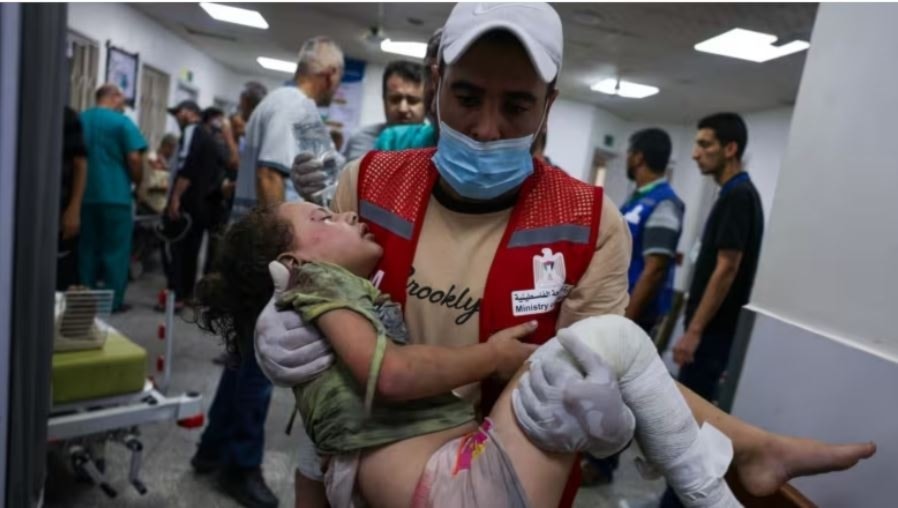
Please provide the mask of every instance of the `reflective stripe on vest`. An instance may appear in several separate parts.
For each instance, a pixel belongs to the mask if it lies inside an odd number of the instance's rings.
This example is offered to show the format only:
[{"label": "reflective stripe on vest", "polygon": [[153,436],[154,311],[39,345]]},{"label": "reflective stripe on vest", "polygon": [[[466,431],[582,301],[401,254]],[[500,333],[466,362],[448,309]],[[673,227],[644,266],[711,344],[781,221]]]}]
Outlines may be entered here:
[{"label": "reflective stripe on vest", "polygon": [[585,244],[589,242],[590,232],[590,227],[565,224],[563,225],[553,226],[519,231],[515,231],[510,238],[508,245],[509,248],[522,247],[567,241],[579,244]]},{"label": "reflective stripe on vest", "polygon": [[376,224],[406,240],[410,240],[412,236],[414,228],[413,223],[383,208],[366,200],[359,199],[359,216],[366,221]]}]

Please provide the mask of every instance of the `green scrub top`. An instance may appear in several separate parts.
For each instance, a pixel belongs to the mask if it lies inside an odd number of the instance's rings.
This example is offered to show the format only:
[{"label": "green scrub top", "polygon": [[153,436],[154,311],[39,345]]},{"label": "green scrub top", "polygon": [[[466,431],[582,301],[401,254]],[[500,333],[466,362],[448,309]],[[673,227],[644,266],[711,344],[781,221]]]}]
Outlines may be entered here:
[{"label": "green scrub top", "polygon": [[146,141],[133,121],[122,113],[108,108],[94,107],[83,112],[80,117],[83,129],[84,140],[88,156],[88,165],[87,180],[83,200],[83,204],[96,205],[130,205],[132,200],[131,193],[131,181],[126,157],[129,152],[147,150]]},{"label": "green scrub top", "polygon": [[434,126],[429,123],[422,123],[418,124],[398,125],[385,128],[378,137],[375,143],[375,150],[403,150],[434,147],[437,143],[436,132]]}]

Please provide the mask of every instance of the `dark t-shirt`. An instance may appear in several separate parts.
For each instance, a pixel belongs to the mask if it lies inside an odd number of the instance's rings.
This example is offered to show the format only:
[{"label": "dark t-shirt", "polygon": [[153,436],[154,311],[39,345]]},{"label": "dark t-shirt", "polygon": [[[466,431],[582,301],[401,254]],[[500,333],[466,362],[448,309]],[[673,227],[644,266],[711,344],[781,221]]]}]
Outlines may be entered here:
[{"label": "dark t-shirt", "polygon": [[66,105],[64,112],[63,152],[62,175],[62,182],[60,198],[60,213],[64,212],[71,197],[74,161],[75,157],[87,157],[87,152],[85,147],[82,126],[77,112]]},{"label": "dark t-shirt", "polygon": [[718,252],[722,250],[735,250],[743,252],[738,272],[729,291],[720,308],[705,329],[705,334],[730,336],[734,334],[740,310],[748,302],[757,266],[764,225],[762,204],[758,192],[749,178],[736,175],[739,180],[730,182],[723,188],[708,217],[702,237],[699,256],[696,263],[685,314],[687,327],[701,300],[716,265]]},{"label": "dark t-shirt", "polygon": [[[215,219],[220,213],[219,209],[221,202],[220,183],[224,173],[224,163],[221,152],[213,137],[203,126],[198,124],[194,128],[189,140],[190,145],[187,152],[187,156],[177,176],[190,180],[190,185],[181,197],[182,207],[187,212],[197,221],[204,224]],[[183,136],[181,142],[185,142]]]}]

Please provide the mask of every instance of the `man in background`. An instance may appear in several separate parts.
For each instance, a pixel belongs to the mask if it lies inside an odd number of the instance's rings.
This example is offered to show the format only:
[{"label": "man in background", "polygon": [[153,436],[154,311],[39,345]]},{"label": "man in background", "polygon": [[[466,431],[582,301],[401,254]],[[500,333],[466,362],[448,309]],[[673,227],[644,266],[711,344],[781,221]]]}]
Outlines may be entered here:
[{"label": "man in background", "polygon": [[763,211],[759,195],[741,161],[747,142],[747,129],[741,117],[733,113],[720,113],[702,119],[699,123],[693,156],[702,174],[711,176],[721,188],[705,224],[685,311],[685,333],[676,342],[673,349],[675,362],[681,366],[679,381],[712,403],[716,399],[718,382],[726,366],[740,310],[748,302],[757,265],[763,232]]},{"label": "man in background", "polygon": [[[344,66],[343,52],[334,41],[326,37],[315,37],[305,42],[299,54],[297,67],[292,86],[284,86],[270,93],[258,104],[248,121],[246,129],[245,148],[241,156],[233,214],[238,217],[246,213],[258,204],[274,204],[299,198],[288,176],[295,157],[298,153],[298,142],[294,133],[297,128],[322,129],[334,155],[334,165],[339,169],[343,164],[343,158],[335,149],[317,108],[329,105],[341,82]],[[312,192],[317,192],[325,187],[324,179],[311,183]]]},{"label": "man in background", "polygon": [[222,191],[226,201],[226,223],[233,208],[236,188],[237,174],[239,167],[240,159],[245,148],[245,141],[246,125],[254,110],[267,94],[267,88],[260,83],[253,81],[245,83],[244,88],[239,97],[239,105],[237,111],[229,116],[230,131],[233,142],[237,149],[237,165],[228,167],[226,171],[226,177],[222,185]]},{"label": "man in background", "polygon": [[631,136],[626,162],[628,179],[636,183],[636,191],[620,209],[631,231],[633,249],[628,275],[630,299],[625,316],[639,324],[650,336],[672,306],[674,271],[677,248],[682,229],[685,206],[676,194],[665,177],[672,149],[670,137],[665,131],[657,128],[648,128],[635,133]]},{"label": "man in background", "polygon": [[78,271],[78,250],[81,210],[87,175],[87,154],[80,120],[76,111],[66,105],[64,112],[62,180],[60,199],[60,233],[58,247],[56,285],[57,290],[64,291],[74,285],[79,285],[80,281]]},{"label": "man in background", "polygon": [[129,309],[124,304],[124,296],[127,286],[133,228],[131,184],[139,184],[142,178],[142,154],[147,148],[147,143],[135,124],[122,113],[126,96],[116,84],[105,84],[98,89],[95,95],[97,105],[83,112],[80,117],[88,156],[88,170],[81,214],[81,236],[79,244],[79,271],[82,284],[96,288],[100,280],[104,280],[105,288],[114,290],[113,311],[120,312]]},{"label": "man in background", "polygon": [[424,75],[423,90],[425,113],[425,121],[415,124],[403,124],[387,127],[380,134],[375,142],[374,149],[381,150],[400,150],[431,147],[436,146],[438,123],[436,119],[434,100],[436,92],[436,84],[433,77],[437,70],[438,54],[442,32],[442,28],[435,31],[429,40],[424,61]]},{"label": "man in background", "polygon": [[361,157],[366,153],[374,148],[376,139],[386,127],[395,125],[416,124],[423,122],[425,118],[426,106],[424,98],[424,79],[425,69],[422,65],[406,61],[395,61],[388,64],[383,74],[382,89],[382,95],[386,122],[364,127],[352,135],[347,142],[343,152],[348,160],[353,160]]},{"label": "man in background", "polygon": [[176,293],[176,308],[181,308],[192,300],[197,273],[198,256],[204,235],[220,216],[222,198],[220,188],[224,170],[224,155],[216,143],[211,133],[201,125],[201,113],[197,104],[190,100],[185,100],[167,111],[176,118],[182,133],[179,144],[177,173],[166,211],[166,219],[173,222],[186,221],[190,224],[185,235],[172,246],[173,262],[169,287]]},{"label": "man in background", "polygon": [[210,272],[217,253],[217,245],[227,223],[231,201],[227,195],[229,186],[228,181],[228,175],[235,175],[239,162],[239,155],[238,144],[233,133],[230,122],[221,109],[214,107],[209,107],[202,112],[202,125],[213,141],[219,153],[220,167],[216,173],[215,179],[210,184],[210,189],[219,189],[210,195],[209,201],[210,213],[210,220],[208,227],[209,234],[203,272],[205,274]]},{"label": "man in background", "polygon": [[267,88],[261,83],[254,81],[245,82],[244,88],[239,97],[238,114],[241,116],[244,123],[248,122],[253,112],[260,102],[265,98],[268,93]]}]

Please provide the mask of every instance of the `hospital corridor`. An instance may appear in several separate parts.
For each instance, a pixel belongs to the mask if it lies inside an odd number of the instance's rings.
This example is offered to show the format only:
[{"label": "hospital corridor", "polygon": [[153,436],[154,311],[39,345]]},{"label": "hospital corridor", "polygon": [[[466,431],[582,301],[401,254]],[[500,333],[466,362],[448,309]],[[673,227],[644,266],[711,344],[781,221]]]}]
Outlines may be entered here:
[{"label": "hospital corridor", "polygon": [[0,2],[0,474],[0,505],[12,508],[407,508],[890,508],[898,492],[898,337],[892,320],[898,298],[895,125],[898,114],[898,3],[580,2]]}]

